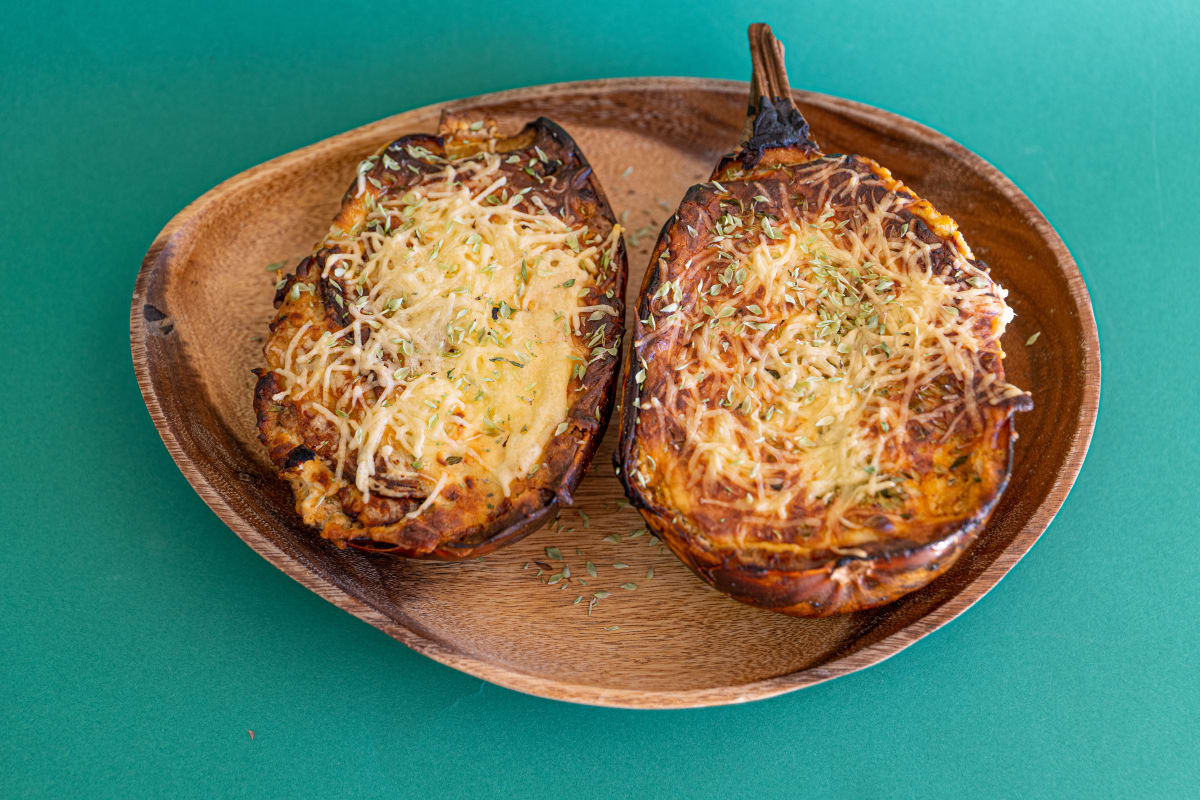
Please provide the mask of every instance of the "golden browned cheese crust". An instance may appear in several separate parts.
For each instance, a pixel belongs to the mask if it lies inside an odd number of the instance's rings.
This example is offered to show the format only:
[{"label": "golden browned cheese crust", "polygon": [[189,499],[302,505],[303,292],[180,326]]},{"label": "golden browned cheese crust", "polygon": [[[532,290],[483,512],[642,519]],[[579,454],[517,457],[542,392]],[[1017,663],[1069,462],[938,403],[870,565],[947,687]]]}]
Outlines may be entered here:
[{"label": "golden browned cheese crust", "polygon": [[[411,135],[390,144],[361,165],[329,236],[277,287],[277,307],[254,400],[260,435],[281,475],[292,484],[301,518],[339,545],[419,557],[458,559],[480,555],[536,529],[560,502],[567,502],[598,445],[611,411],[620,354],[626,262],[624,245],[603,191],[578,147],[560,127],[541,117],[510,138],[498,137],[493,123],[451,119],[443,121],[443,136]],[[575,330],[557,321],[553,329],[534,331],[538,342],[558,337],[559,356],[566,341],[569,378],[562,381],[566,395],[546,404],[566,411],[530,471],[500,482],[472,461],[470,448],[448,457],[435,446],[397,472],[391,446],[368,450],[366,407],[386,406],[417,381],[406,369],[404,351],[394,346],[382,358],[391,360],[362,374],[330,372],[346,401],[336,407],[296,382],[298,353],[326,342],[318,337],[337,335],[339,352],[370,348],[381,327],[347,308],[362,301],[369,286],[333,267],[364,235],[403,224],[406,216],[422,206],[421,192],[448,169],[495,156],[484,186],[474,186],[469,169],[438,190],[464,188],[502,209],[510,203],[524,213],[554,217],[578,233],[568,239],[574,251],[594,252],[589,280],[571,281],[580,305],[605,311],[581,316]],[[539,374],[534,347],[519,351],[519,341],[494,367],[526,376]],[[463,344],[468,326],[450,330],[440,348],[459,356],[489,325],[487,317]],[[516,434],[492,427],[489,447],[503,449]],[[348,447],[338,419],[359,423],[359,438]],[[476,268],[467,263],[449,265],[430,259],[424,268],[463,271]],[[402,198],[411,203],[380,222],[380,209]],[[522,313],[502,303],[491,309],[491,317]],[[537,266],[532,257],[519,268],[525,281]],[[533,397],[545,388],[532,385],[525,390]],[[379,316],[394,311],[380,300]],[[361,458],[370,458],[369,469],[359,470]],[[433,431],[436,414],[426,422]]]},{"label": "golden browned cheese crust", "polygon": [[[1028,395],[1005,383],[999,337],[1009,313],[1001,290],[971,253],[954,223],[868,158],[819,154],[814,148],[788,147],[725,158],[709,183],[692,187],[661,234],[640,294],[623,390],[620,443],[615,460],[628,494],[654,530],[697,575],[739,600],[797,616],[822,616],[878,606],[924,585],[950,567],[988,519],[1010,475],[1014,411],[1031,407]],[[926,296],[945,298],[924,326],[890,327],[906,317],[893,303],[917,305]],[[945,343],[945,350],[912,354],[914,340]],[[833,410],[821,419],[803,418],[824,402]],[[779,419],[789,413],[799,421],[780,428]],[[803,318],[816,321],[810,329],[797,328]]]}]

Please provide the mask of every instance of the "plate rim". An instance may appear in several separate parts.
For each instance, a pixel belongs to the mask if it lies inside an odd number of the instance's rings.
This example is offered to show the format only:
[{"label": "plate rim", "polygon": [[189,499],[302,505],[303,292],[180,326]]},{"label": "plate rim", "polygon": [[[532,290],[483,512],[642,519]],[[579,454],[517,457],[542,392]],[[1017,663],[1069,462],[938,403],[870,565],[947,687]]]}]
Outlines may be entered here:
[{"label": "plate rim", "polygon": [[738,685],[688,690],[619,689],[567,682],[518,670],[457,651],[430,636],[399,624],[329,582],[321,580],[237,513],[203,474],[175,436],[160,403],[147,355],[148,328],[144,313],[150,283],[159,266],[170,261],[170,240],[215,198],[245,182],[288,168],[289,164],[331,144],[353,138],[368,139],[408,116],[483,103],[520,102],[565,92],[580,94],[633,90],[691,90],[747,95],[747,81],[685,77],[640,77],[550,83],[471,96],[416,107],[317,141],[237,173],[194,199],[170,219],[153,240],[139,268],[130,306],[130,349],[140,391],[158,435],[188,483],[223,522],[256,553],[309,590],[425,656],[454,669],[518,692],[550,699],[603,707],[667,709],[719,706],[764,699],[811,686],[881,663],[952,621],[992,590],[1034,546],[1059,512],[1077,478],[1088,451],[1098,415],[1101,384],[1101,363],[1098,331],[1090,296],[1077,264],[1062,239],[1034,203],[1003,173],[976,153],[933,128],[884,109],[822,93],[794,90],[793,94],[800,102],[855,117],[875,128],[881,123],[921,134],[970,165],[1020,210],[1036,234],[1049,246],[1066,279],[1083,335],[1083,387],[1079,417],[1066,457],[1045,498],[1007,547],[969,584],[928,613],[880,641],[826,663],[782,675]]}]

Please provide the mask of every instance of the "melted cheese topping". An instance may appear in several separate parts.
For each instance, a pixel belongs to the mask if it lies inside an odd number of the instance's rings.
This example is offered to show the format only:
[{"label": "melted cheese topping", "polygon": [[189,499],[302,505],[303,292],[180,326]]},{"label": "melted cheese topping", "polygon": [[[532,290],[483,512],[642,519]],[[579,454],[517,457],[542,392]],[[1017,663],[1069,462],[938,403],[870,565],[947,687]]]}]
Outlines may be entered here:
[{"label": "melted cheese topping", "polygon": [[[408,517],[428,509],[452,476],[471,471],[497,483],[506,497],[514,480],[535,473],[548,441],[565,431],[573,378],[582,378],[586,349],[578,338],[582,321],[616,314],[609,305],[585,305],[582,301],[616,251],[619,227],[603,242],[584,226],[572,228],[548,210],[537,197],[507,189],[499,154],[484,153],[450,162],[421,150],[421,158],[442,164],[401,197],[379,200],[359,181],[359,198],[369,210],[358,234],[334,231],[323,245],[338,251],[325,258],[323,276],[342,291],[333,298],[346,313],[346,326],[330,333],[304,323],[273,361],[286,389],[274,398],[302,401],[322,415],[337,437],[336,478],[352,468],[354,483],[368,501],[372,490],[405,488],[426,499]],[[292,302],[314,287],[296,283],[288,298]]]},{"label": "melted cheese topping", "polygon": [[[1023,392],[1001,381],[980,363],[985,354],[1000,358],[999,338],[1012,316],[1003,289],[952,244],[923,242],[910,227],[912,198],[889,192],[874,206],[836,207],[838,194],[826,195],[822,211],[771,216],[755,209],[791,207],[787,184],[760,185],[752,203],[722,203],[729,211],[715,221],[711,243],[685,266],[687,277],[660,284],[640,347],[657,337],[670,337],[680,363],[656,368],[675,372],[638,412],[683,414],[676,427],[684,434],[677,468],[703,503],[731,508],[766,522],[815,505],[846,526],[857,527],[842,516],[849,508],[900,490],[910,426],[936,431],[943,441],[980,421],[980,404],[998,402]],[[837,176],[837,160],[829,170],[812,178],[854,188],[863,175]],[[635,479],[647,484],[658,465],[644,458]],[[954,263],[935,272],[935,252],[945,248]],[[646,381],[645,362],[635,379]]]}]

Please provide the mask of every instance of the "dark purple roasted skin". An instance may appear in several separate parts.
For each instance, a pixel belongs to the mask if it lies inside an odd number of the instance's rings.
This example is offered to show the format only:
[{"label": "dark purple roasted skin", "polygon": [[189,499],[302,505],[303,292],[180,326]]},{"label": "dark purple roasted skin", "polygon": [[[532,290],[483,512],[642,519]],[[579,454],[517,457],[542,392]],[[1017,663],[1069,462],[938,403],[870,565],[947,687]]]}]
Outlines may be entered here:
[{"label": "dark purple roasted skin", "polygon": [[[427,498],[420,485],[397,482],[366,500],[352,482],[343,479],[337,487],[331,465],[337,461],[337,442],[318,413],[303,403],[271,400],[283,388],[272,369],[259,369],[254,401],[260,436],[282,477],[291,482],[299,500],[313,491],[335,490],[341,518],[321,525],[322,535],[341,546],[412,557],[454,560],[473,558],[520,539],[543,524],[560,504],[568,504],[600,441],[613,409],[623,330],[623,298],[627,273],[626,250],[622,239],[609,267],[589,292],[587,303],[607,303],[618,311],[611,320],[581,320],[579,339],[586,342],[607,322],[600,341],[614,353],[590,362],[582,379],[571,381],[568,419],[572,435],[556,436],[546,445],[537,474],[513,481],[510,497],[487,496],[471,478],[444,487],[439,502],[410,520],[405,517]],[[589,164],[571,137],[554,122],[540,117],[509,138],[495,138],[495,152],[519,156],[519,163],[500,165],[510,192],[526,189],[569,225],[585,224],[591,233],[606,239],[615,225],[614,215]],[[326,259],[338,249],[322,246],[298,265],[276,292],[277,315],[271,326],[271,337],[289,337],[307,321],[327,331],[341,330],[349,319],[344,304],[356,291],[341,278],[321,278]],[[442,135],[413,134],[383,147],[393,166],[378,158],[364,174],[368,192],[378,197],[399,196],[442,167],[412,154],[406,145],[423,148],[439,157],[459,157],[479,151],[487,134],[495,136],[494,125],[474,132],[465,120],[443,118]],[[343,199],[343,208],[333,225],[350,231],[363,214],[356,178]],[[290,300],[291,289],[299,281],[317,288]],[[539,150],[547,159],[538,159],[531,176],[525,167]],[[487,517],[482,524],[467,521]]]}]

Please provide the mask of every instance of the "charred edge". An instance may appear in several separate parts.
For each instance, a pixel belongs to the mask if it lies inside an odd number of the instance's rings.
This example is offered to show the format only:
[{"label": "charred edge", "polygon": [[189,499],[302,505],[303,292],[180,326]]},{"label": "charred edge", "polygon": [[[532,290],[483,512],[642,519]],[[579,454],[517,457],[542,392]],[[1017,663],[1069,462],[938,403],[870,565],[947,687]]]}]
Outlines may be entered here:
[{"label": "charred edge", "polygon": [[[345,328],[350,324],[351,316],[348,307],[350,300],[346,295],[345,288],[343,284],[331,279],[320,278],[318,284],[322,303],[327,313],[327,318],[338,328]],[[321,259],[322,263],[333,253],[327,253]],[[341,304],[336,300],[341,297]]]},{"label": "charred edge", "polygon": [[[951,567],[965,551],[978,533],[978,529],[959,529],[953,536],[941,538],[920,547],[908,547],[867,558],[844,556],[821,560],[799,569],[774,569],[741,563],[736,552],[723,555],[694,549],[687,536],[679,536],[657,508],[643,514],[654,531],[697,577],[739,602],[783,614],[807,617],[824,617],[878,607],[924,587]],[[875,583],[864,591],[843,598],[829,577],[834,571],[855,564],[863,565],[855,572],[871,576]],[[948,540],[952,547],[935,554]]]},{"label": "charred edge", "polygon": [[759,108],[749,107],[748,114],[752,115],[751,132],[739,156],[746,170],[754,168],[762,158],[766,150],[778,148],[795,147],[810,151],[818,151],[817,145],[811,137],[810,126],[790,98],[763,98],[759,102]]},{"label": "charred edge", "polygon": [[446,560],[462,560],[484,555],[521,539],[540,528],[560,504],[555,494],[549,490],[541,490],[546,497],[543,503],[529,515],[499,529],[483,533],[476,539],[459,540],[440,543],[437,547],[426,556]]},{"label": "charred edge", "polygon": [[[370,169],[363,173],[364,177],[379,180],[384,176],[405,177],[399,171],[388,168],[380,156],[392,151],[401,151],[404,155],[398,160],[402,162],[414,162],[428,167],[434,166],[425,161],[412,157],[407,151],[408,145],[414,145],[428,149],[443,158],[446,154],[444,137],[418,133],[404,136],[381,147],[371,157],[379,158]],[[356,172],[342,198],[342,210],[358,196],[359,173]],[[393,187],[378,188],[373,186],[366,191],[374,193],[382,193]]]},{"label": "charred edge", "polygon": [[[570,468],[560,484],[554,504],[571,504],[572,495],[606,432],[615,406],[624,359],[624,349],[620,347],[625,331],[624,317],[625,307],[624,301],[628,272],[628,257],[624,237],[620,236],[615,260],[612,303],[618,312],[614,330],[618,353],[610,365],[598,360],[596,364],[605,379],[594,392],[588,392],[581,404],[583,410],[599,410],[599,423],[591,427]],[[527,126],[546,136],[570,153],[578,163],[578,170],[572,182],[572,190],[578,191],[587,186],[595,195],[597,216],[615,223],[611,206],[587,158],[567,131],[547,117],[539,117]]]},{"label": "charred edge", "polygon": [[305,446],[301,445],[292,449],[283,464],[283,470],[291,470],[296,468],[308,461],[316,458],[316,452]]},{"label": "charred edge", "polygon": [[[610,365],[602,360],[595,362],[605,380],[598,386],[598,391],[586,393],[580,404],[584,411],[599,410],[599,424],[588,430],[583,444],[578,450],[571,466],[563,477],[556,497],[551,505],[572,503],[572,494],[582,478],[608,428],[616,403],[625,354],[622,345],[625,329],[625,306],[624,299],[628,276],[628,255],[623,235],[619,237],[612,280],[614,295],[611,302],[618,313],[614,330],[617,354]],[[573,181],[572,190],[581,190],[586,184],[596,197],[596,215],[615,225],[615,217],[606,195],[595,176],[593,169],[582,150],[568,132],[552,120],[545,117],[539,117],[527,126],[544,134],[571,154],[578,161],[578,171]],[[597,291],[604,287],[597,285]]]},{"label": "charred edge", "polygon": [[[824,617],[876,608],[924,588],[948,571],[970,547],[986,523],[987,514],[977,523],[958,527],[951,533],[920,546],[896,548],[871,557],[845,556],[826,560],[798,570],[776,570],[754,567],[735,562],[709,566],[697,564],[697,572],[715,587],[742,602],[785,614],[812,617]],[[833,588],[833,571],[861,564],[857,571],[871,579],[868,586],[861,584],[849,597],[839,597],[839,592]]]},{"label": "charred edge", "polygon": [[431,549],[422,550],[406,546],[402,543],[383,542],[364,536],[358,536],[344,540],[344,544],[356,550],[391,557],[404,557],[428,560],[461,561],[484,555],[515,542],[536,531],[560,505],[554,492],[543,488],[544,502],[531,513],[512,522],[492,525],[475,534],[468,534],[459,539],[439,543]]},{"label": "charred edge", "polygon": [[546,117],[539,117],[527,125],[526,129],[531,128],[544,131],[553,140],[575,155],[580,160],[581,164],[588,164],[582,156],[581,151],[574,139],[558,124]]},{"label": "charred edge", "polygon": [[303,277],[307,275],[308,271],[313,263],[314,257],[310,255],[301,260],[297,265],[294,271],[284,276],[283,282],[276,288],[274,298],[274,307],[277,309],[283,305],[293,285]]},{"label": "charred edge", "polygon": [[276,390],[276,382],[275,373],[262,368],[257,368],[251,371],[257,376],[254,397],[254,406],[256,414],[256,421],[260,440],[265,446],[268,442],[267,427],[270,399]]},{"label": "charred edge", "polygon": [[[616,225],[616,221],[607,197],[596,177],[592,166],[581,149],[570,134],[555,122],[545,117],[539,117],[525,127],[541,131],[571,154],[578,161],[578,170],[573,180],[571,191],[582,189],[585,184],[594,192],[597,202],[596,215]],[[623,307],[624,298],[623,293],[627,272],[624,236],[620,240],[620,256],[622,260],[620,279],[620,291],[616,295]]]},{"label": "charred edge", "polygon": [[[639,510],[646,509],[650,506],[640,489],[630,479],[629,470],[633,460],[633,449],[636,432],[636,419],[640,397],[640,391],[635,378],[640,352],[635,338],[630,342],[628,358],[624,365],[618,424],[618,441],[612,457],[614,469],[626,496],[633,507]],[[635,337],[642,318],[649,318],[652,313],[651,298],[662,281],[662,257],[669,245],[671,231],[680,218],[677,211],[665,221],[651,256],[651,260],[639,291],[633,328]],[[690,188],[684,200],[684,204],[702,187],[698,185]]]},{"label": "charred edge", "polygon": [[[599,423],[592,426],[592,434],[587,443],[588,452],[584,467],[590,461],[609,424],[624,356],[621,346],[625,330],[625,306],[624,301],[628,272],[628,258],[624,238],[620,235],[613,265],[612,287],[614,296],[608,302],[618,312],[613,325],[614,339],[618,352],[611,365],[600,359],[587,369],[588,384],[597,386],[594,390],[586,392],[579,405],[586,411],[600,409]],[[525,130],[534,130],[539,138],[544,135],[560,147],[575,160],[576,175],[572,180],[571,191],[580,192],[585,186],[591,190],[596,202],[595,216],[616,224],[610,204],[588,160],[573,138],[560,125],[545,117],[539,117],[526,126]],[[602,302],[605,285],[596,284],[597,302]],[[578,476],[569,487],[572,491],[582,475]],[[604,378],[596,385],[594,379]],[[597,375],[591,375],[594,367]]]},{"label": "charred edge", "polygon": [[[629,501],[637,509],[651,508],[639,488],[635,487],[628,477],[628,469],[632,463],[637,411],[641,393],[635,379],[636,369],[640,353],[635,340],[631,340],[629,350],[629,356],[623,373],[620,408],[618,442],[612,458],[615,471]],[[711,191],[707,184],[695,184],[688,189],[678,209],[663,224],[651,256],[650,264],[644,277],[635,308],[636,317],[633,323],[633,329],[635,336],[641,319],[652,316],[651,297],[661,284],[663,276],[663,256],[669,249],[671,232],[681,220],[680,211],[685,207],[696,202]]]}]

